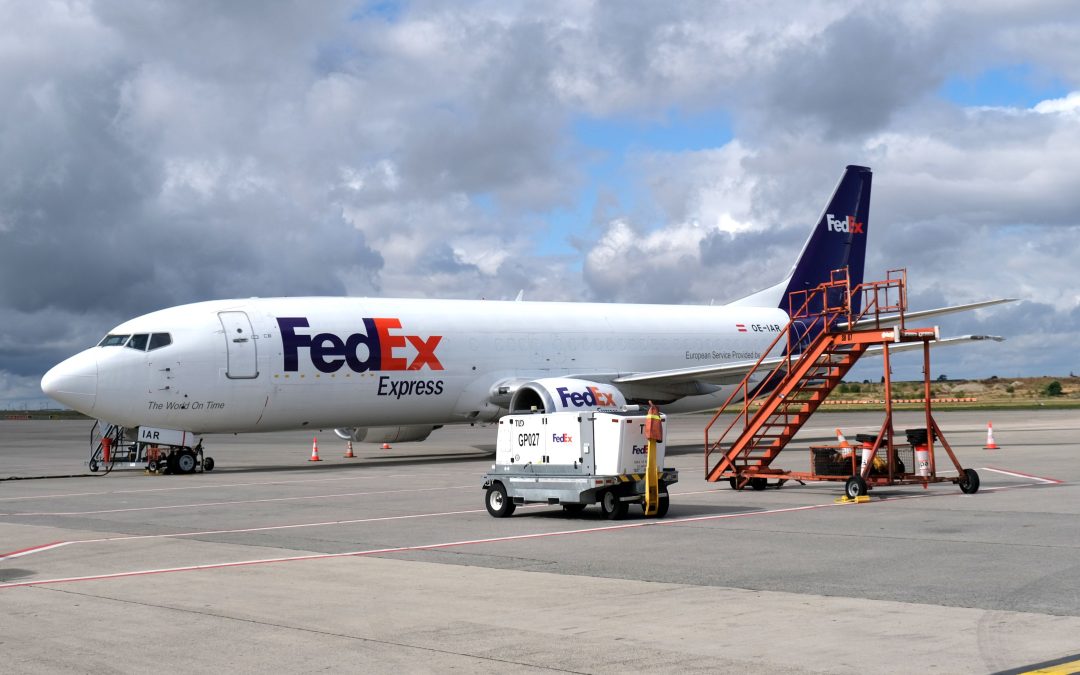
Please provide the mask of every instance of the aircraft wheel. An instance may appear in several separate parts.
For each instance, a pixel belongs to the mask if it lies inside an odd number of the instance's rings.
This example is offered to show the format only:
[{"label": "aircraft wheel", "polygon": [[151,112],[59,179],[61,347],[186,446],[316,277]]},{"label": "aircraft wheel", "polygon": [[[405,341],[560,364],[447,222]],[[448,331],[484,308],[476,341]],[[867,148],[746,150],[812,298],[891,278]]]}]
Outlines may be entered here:
[{"label": "aircraft wheel", "polygon": [[485,505],[487,510],[491,516],[498,518],[508,517],[512,515],[516,507],[512,500],[507,496],[505,488],[501,483],[494,483],[488,488],[485,499]]},{"label": "aircraft wheel", "polygon": [[624,518],[628,511],[628,504],[619,500],[619,495],[615,490],[609,489],[602,493],[600,503],[602,512],[607,519],[614,520],[618,520]]},{"label": "aircraft wheel", "polygon": [[194,473],[197,463],[195,454],[189,450],[182,450],[176,455],[175,465],[177,473],[184,474]]},{"label": "aircraft wheel", "polygon": [[853,499],[859,496],[865,496],[867,493],[867,485],[864,479],[860,476],[853,476],[846,481],[845,486],[845,493],[847,497]]},{"label": "aircraft wheel", "polygon": [[203,470],[207,472],[212,471],[215,465],[213,458],[209,457],[205,457],[203,461]]},{"label": "aircraft wheel", "polygon": [[585,510],[586,506],[585,504],[573,503],[563,503],[562,507],[565,513],[572,516],[576,516],[580,514]]},{"label": "aircraft wheel", "polygon": [[973,494],[977,492],[980,486],[980,480],[977,473],[974,469],[966,468],[963,471],[959,484],[961,491],[966,494]]}]

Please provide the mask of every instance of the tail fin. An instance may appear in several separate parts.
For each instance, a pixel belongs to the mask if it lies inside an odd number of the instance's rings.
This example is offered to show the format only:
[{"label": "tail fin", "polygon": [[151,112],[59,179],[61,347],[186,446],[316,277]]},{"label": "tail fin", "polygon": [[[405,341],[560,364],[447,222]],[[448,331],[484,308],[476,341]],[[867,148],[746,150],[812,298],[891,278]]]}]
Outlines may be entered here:
[{"label": "tail fin", "polygon": [[[790,315],[789,294],[793,291],[813,288],[830,280],[832,271],[847,266],[852,289],[863,282],[866,242],[868,228],[872,173],[868,167],[848,165],[793,267],[784,280],[777,285],[737,301],[734,305],[778,306]],[[858,312],[860,299],[852,297],[853,309]]]}]

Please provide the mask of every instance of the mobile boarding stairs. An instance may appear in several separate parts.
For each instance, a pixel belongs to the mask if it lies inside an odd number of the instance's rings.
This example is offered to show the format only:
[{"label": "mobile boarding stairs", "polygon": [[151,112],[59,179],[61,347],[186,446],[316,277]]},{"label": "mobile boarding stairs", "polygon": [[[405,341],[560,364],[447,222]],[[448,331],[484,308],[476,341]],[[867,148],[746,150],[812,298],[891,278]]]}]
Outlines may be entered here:
[{"label": "mobile boarding stairs", "polygon": [[[937,328],[907,328],[903,317],[906,310],[906,270],[890,270],[885,281],[866,282],[851,289],[846,268],[832,272],[830,281],[808,290],[795,291],[789,294],[790,321],[708,423],[705,432],[705,464],[707,481],[728,480],[733,489],[766,489],[770,478],[779,482],[821,480],[845,482],[846,499],[865,498],[868,486],[956,482],[964,493],[976,493],[980,481],[975,470],[961,466],[932,414],[929,359],[930,343],[939,337]],[[823,447],[811,448],[810,471],[781,470],[771,465],[863,354],[879,352],[884,358],[885,417],[876,436],[861,437],[863,448]],[[895,442],[889,352],[922,348],[923,355],[925,428],[907,430],[908,445],[899,447]],[[954,477],[939,477],[935,457],[935,440],[945,450],[958,475]]]}]

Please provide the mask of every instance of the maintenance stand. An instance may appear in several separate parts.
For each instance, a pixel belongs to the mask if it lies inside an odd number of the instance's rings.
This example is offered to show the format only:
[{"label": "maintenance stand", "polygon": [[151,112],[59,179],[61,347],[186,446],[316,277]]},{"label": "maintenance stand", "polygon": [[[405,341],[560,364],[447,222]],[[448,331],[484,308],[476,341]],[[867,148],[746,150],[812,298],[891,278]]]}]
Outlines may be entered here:
[{"label": "maintenance stand", "polygon": [[[713,482],[727,479],[733,489],[764,490],[773,478],[779,488],[787,481],[844,481],[846,500],[865,501],[868,487],[883,485],[924,485],[940,482],[955,482],[965,494],[977,492],[980,478],[972,468],[962,468],[931,411],[930,343],[939,337],[938,328],[906,328],[904,317],[906,309],[906,270],[889,270],[886,280],[861,284],[851,289],[846,268],[832,272],[830,281],[810,290],[791,292],[789,305],[793,310],[789,323],[712,418],[705,430],[706,479]],[[776,470],[770,466],[859,358],[868,353],[880,353],[884,360],[885,417],[877,435],[860,435],[861,451],[831,448],[812,448],[810,472]],[[908,447],[895,445],[890,372],[890,352],[922,348],[923,359],[925,428],[907,430]],[[941,478],[937,472],[934,441],[939,441],[959,475]],[[737,412],[725,428],[724,412]]]}]

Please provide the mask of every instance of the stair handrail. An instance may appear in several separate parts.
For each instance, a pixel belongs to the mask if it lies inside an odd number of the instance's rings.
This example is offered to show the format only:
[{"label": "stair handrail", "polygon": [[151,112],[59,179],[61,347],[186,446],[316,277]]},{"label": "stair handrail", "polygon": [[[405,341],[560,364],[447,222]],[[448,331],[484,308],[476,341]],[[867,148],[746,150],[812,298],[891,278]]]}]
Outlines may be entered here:
[{"label": "stair handrail", "polygon": [[[789,292],[789,307],[798,307],[791,314],[788,323],[764,351],[747,373],[738,387],[734,388],[724,403],[720,405],[706,426],[705,433],[705,455],[706,473],[710,470],[709,460],[712,452],[719,449],[724,440],[742,418],[744,429],[750,422],[750,406],[757,401],[766,389],[769,396],[775,395],[778,388],[765,386],[780,367],[789,372],[792,363],[805,349],[795,353],[803,339],[801,335],[795,338],[793,328],[797,322],[803,324],[803,335],[814,334],[814,329],[818,328],[817,337],[829,332],[843,315],[851,325],[851,292],[847,268],[830,272],[830,281],[820,284],[814,288]],[[784,337],[788,339],[782,362],[773,366],[771,372],[755,389],[752,396],[749,387],[750,380]],[[743,409],[720,435],[715,443],[711,443],[709,436],[710,429],[741,392]],[[834,293],[840,291],[840,304],[832,305],[830,301],[830,291]],[[820,297],[822,304],[821,311],[812,311],[811,304]],[[803,320],[809,320],[810,324],[806,325]]]}]

